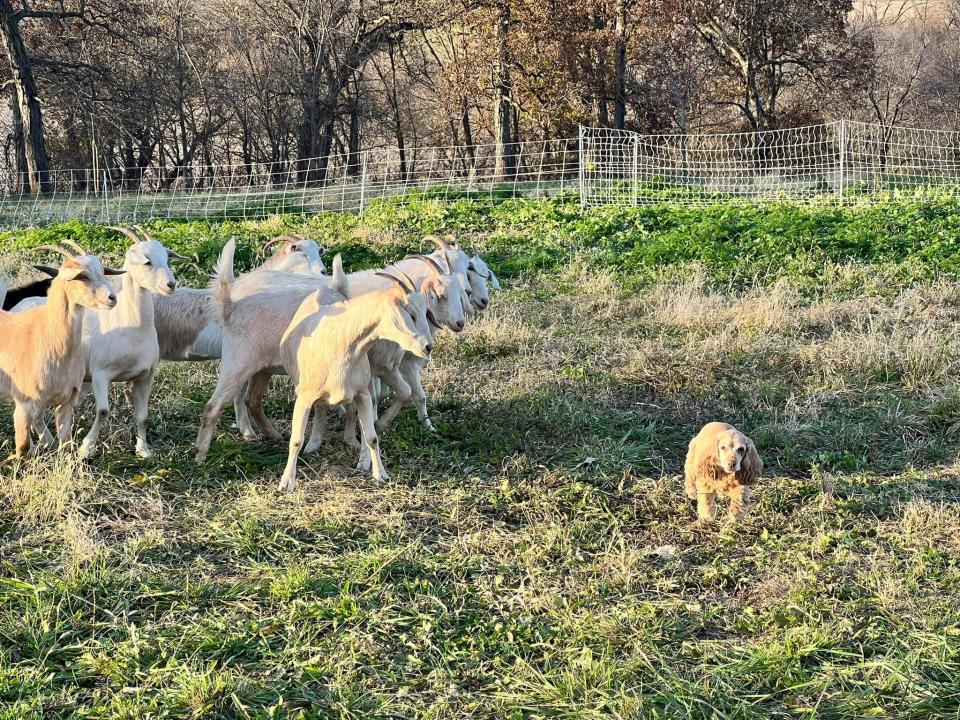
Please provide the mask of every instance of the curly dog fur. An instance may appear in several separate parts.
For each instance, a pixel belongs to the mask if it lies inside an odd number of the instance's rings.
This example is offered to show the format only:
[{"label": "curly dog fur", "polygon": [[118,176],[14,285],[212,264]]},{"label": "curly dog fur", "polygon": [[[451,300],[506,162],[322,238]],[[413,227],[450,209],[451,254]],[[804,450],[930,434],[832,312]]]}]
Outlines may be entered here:
[{"label": "curly dog fur", "polygon": [[731,499],[730,514],[733,519],[740,519],[749,500],[749,488],[762,476],[763,464],[751,439],[731,425],[719,422],[712,422],[705,425],[690,442],[685,463],[685,492],[689,498],[697,500],[698,519],[702,522],[712,522],[717,515],[716,501],[717,495],[727,496]]}]

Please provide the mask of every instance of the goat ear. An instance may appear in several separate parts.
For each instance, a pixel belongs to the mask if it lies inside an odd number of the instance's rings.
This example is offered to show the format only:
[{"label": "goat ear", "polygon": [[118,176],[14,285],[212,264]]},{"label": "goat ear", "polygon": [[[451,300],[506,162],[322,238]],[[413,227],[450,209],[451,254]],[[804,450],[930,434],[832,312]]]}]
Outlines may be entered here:
[{"label": "goat ear", "polygon": [[128,255],[135,263],[140,264],[146,264],[150,261],[146,254],[137,249],[132,249],[128,251]]},{"label": "goat ear", "polygon": [[34,268],[48,275],[53,278],[56,278],[59,274],[59,270],[45,265],[33,265]]},{"label": "goat ear", "polygon": [[191,259],[186,256],[180,254],[173,250],[168,248],[168,260],[177,260],[181,261]]},{"label": "goat ear", "polygon": [[498,278],[494,272],[490,269],[490,277],[492,288],[495,290],[500,290],[501,286]]},{"label": "goat ear", "polygon": [[103,269],[104,275],[109,276],[113,276],[125,274],[126,270],[116,270],[105,266]]}]

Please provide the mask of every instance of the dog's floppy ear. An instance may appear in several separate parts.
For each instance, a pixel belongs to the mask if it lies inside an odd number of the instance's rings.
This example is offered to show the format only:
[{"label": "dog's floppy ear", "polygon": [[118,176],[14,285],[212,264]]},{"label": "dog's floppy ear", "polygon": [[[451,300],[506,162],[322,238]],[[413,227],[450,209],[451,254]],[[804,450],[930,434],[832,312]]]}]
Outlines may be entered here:
[{"label": "dog's floppy ear", "polygon": [[722,472],[720,466],[717,437],[716,433],[708,436],[701,437],[696,440],[697,474],[702,477],[712,479],[718,479]]},{"label": "dog's floppy ear", "polygon": [[741,462],[741,468],[737,475],[738,479],[742,484],[747,485],[755,483],[761,476],[763,468],[763,463],[752,440],[748,436],[746,439],[746,449],[744,457]]}]

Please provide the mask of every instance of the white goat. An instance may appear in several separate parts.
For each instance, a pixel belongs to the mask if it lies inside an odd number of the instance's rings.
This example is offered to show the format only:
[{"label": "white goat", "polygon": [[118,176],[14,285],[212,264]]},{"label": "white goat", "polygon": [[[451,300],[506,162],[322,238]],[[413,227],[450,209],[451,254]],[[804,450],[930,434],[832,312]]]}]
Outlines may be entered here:
[{"label": "white goat", "polygon": [[[431,339],[435,329],[446,327],[455,332],[460,333],[465,325],[464,291],[458,276],[444,271],[436,260],[429,256],[411,256],[390,266],[389,271],[401,273],[426,297],[432,318]],[[420,380],[420,373],[427,360],[403,350],[393,343],[377,343],[372,347],[370,360],[377,378],[395,391],[395,401],[377,421],[377,430],[383,430],[390,425],[407,401],[412,397],[421,423],[431,432],[435,429],[427,414],[425,392]],[[368,271],[349,275],[351,297],[356,296],[371,275]],[[356,442],[356,429],[350,415],[345,428],[345,440],[349,443]]]},{"label": "white goat", "polygon": [[83,307],[110,309],[116,305],[117,298],[106,277],[120,272],[103,267],[98,259],[72,241],[65,241],[74,251],[58,246],[41,246],[64,255],[65,259],[59,270],[43,266],[36,267],[53,277],[45,305],[16,313],[0,311],[0,401],[15,404],[14,416],[16,455],[23,456],[32,449],[31,426],[42,435],[45,443],[53,443],[41,417],[46,407],[55,407],[58,440],[62,443],[70,442],[74,409],[84,377],[85,366],[81,343]]},{"label": "white goat", "polygon": [[94,421],[80,448],[79,457],[86,458],[95,455],[101,424],[109,418],[109,384],[116,382],[127,382],[127,398],[134,412],[137,439],[135,449],[138,456],[144,458],[152,457],[146,435],[149,396],[160,357],[159,346],[154,321],[154,294],[167,297],[176,290],[176,282],[168,266],[169,260],[186,259],[147,235],[141,238],[126,228],[114,228],[131,238],[133,244],[126,252],[123,268],[126,273],[122,278],[117,306],[110,311],[90,310],[84,313],[83,346],[87,366],[86,377],[95,398],[96,414]]},{"label": "white goat", "polygon": [[[386,268],[384,272],[401,274],[426,297],[428,321],[436,328],[443,326],[460,333],[465,324],[462,287],[457,277],[443,271],[437,261],[425,256],[411,256]],[[377,425],[379,429],[387,427],[409,398],[413,396],[425,425],[433,427],[426,415],[425,395],[418,376],[408,378],[401,373],[401,359],[408,354],[392,342],[384,341],[373,344],[370,353],[370,360],[375,378],[394,390],[397,400]],[[392,281],[375,269],[348,274],[347,281],[350,299],[389,287]],[[235,297],[245,297],[258,293],[268,292],[279,284],[279,280],[268,275],[251,273],[237,279],[232,288]],[[263,385],[251,386],[246,403],[250,412],[257,417],[263,416],[261,402]],[[324,418],[317,415],[314,419],[314,430],[304,451],[312,452],[320,449],[320,434]],[[288,278],[285,287],[289,289],[298,288],[306,295],[316,286],[314,280],[307,278]],[[355,421],[350,415],[344,437],[348,444],[357,446]],[[367,459],[363,457],[360,469],[366,469]]]},{"label": "white goat", "polygon": [[[155,299],[155,320],[162,361],[205,361],[221,358],[222,328],[209,318],[210,289],[181,288],[169,297]],[[277,243],[282,243],[281,248],[251,273],[269,270],[286,272],[306,276],[323,277],[326,271],[321,255],[322,249],[314,240],[292,235],[284,235],[272,239],[264,246],[264,250]],[[233,400],[237,426],[244,437],[250,439],[258,436],[249,417],[243,398],[247,391],[244,387]]]},{"label": "white goat", "polygon": [[367,352],[377,340],[387,340],[420,357],[427,357],[432,350],[432,339],[428,330],[425,298],[398,278],[380,273],[401,288],[375,291],[332,305],[323,305],[319,290],[304,300],[283,336],[280,350],[284,367],[297,386],[288,459],[278,490],[295,490],[298,454],[304,438],[307,419],[312,409],[321,420],[326,407],[332,405],[353,405],[359,417],[366,453],[370,458],[374,478],[381,482],[389,478],[383,467],[374,420],[374,403],[371,393],[372,374]]},{"label": "white goat", "polygon": [[[234,292],[233,257],[236,243],[232,240],[225,246],[220,259],[211,296],[211,320],[223,328],[222,353],[217,385],[205,408],[197,441],[196,461],[202,462],[208,453],[214,427],[228,400],[236,397],[250,380],[250,396],[259,397],[270,375],[285,372],[279,356],[280,341],[294,314],[306,296],[318,290],[326,302],[336,302],[346,298],[342,292],[345,280],[340,257],[335,257],[333,275],[329,278],[299,278],[301,286],[287,287],[286,282],[299,276],[269,271],[248,274],[235,280],[237,284],[253,275],[264,281],[266,292],[243,294]],[[248,407],[253,419],[269,439],[280,439],[279,435],[266,417],[259,403]],[[304,289],[302,282],[309,282]]]},{"label": "white goat", "polygon": [[272,239],[264,246],[264,250],[277,243],[283,243],[279,250],[259,266],[256,270],[271,270],[289,272],[307,275],[321,276],[326,274],[327,269],[322,260],[323,249],[314,240],[295,235],[282,235]]}]

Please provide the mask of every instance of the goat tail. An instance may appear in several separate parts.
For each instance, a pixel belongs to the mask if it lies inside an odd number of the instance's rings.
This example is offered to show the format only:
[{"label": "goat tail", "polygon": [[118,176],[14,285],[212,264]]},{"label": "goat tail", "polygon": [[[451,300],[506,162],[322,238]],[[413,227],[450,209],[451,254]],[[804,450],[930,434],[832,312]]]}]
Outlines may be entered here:
[{"label": "goat tail", "polygon": [[331,289],[345,297],[349,297],[348,288],[348,280],[344,269],[341,255],[339,253],[334,257],[331,279]]},{"label": "goat tail", "polygon": [[231,286],[235,279],[233,268],[234,257],[236,246],[236,238],[230,238],[224,247],[219,258],[211,285],[211,295],[214,319],[219,324],[224,325],[229,322],[232,309]]}]

